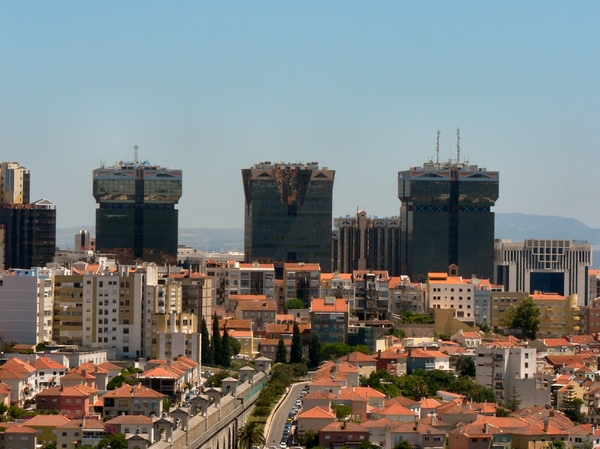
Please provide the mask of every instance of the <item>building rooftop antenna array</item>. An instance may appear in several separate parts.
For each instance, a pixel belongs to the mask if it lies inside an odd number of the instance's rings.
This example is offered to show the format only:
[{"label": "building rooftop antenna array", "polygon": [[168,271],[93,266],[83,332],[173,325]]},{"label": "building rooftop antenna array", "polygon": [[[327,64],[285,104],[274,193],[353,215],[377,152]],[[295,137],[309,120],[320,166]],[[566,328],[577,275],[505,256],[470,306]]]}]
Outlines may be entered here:
[{"label": "building rooftop antenna array", "polygon": [[138,164],[138,144],[134,145],[134,163],[137,164]]}]

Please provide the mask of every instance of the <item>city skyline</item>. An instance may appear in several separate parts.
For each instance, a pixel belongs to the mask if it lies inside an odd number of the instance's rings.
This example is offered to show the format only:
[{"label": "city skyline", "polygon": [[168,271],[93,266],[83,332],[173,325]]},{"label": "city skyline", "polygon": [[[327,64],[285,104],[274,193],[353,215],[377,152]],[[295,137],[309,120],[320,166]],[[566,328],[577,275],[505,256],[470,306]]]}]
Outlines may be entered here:
[{"label": "city skyline", "polygon": [[130,2],[28,4],[9,0],[0,6],[3,69],[0,74],[2,160],[18,161],[32,171],[31,200],[47,198],[57,205],[57,228],[93,225],[96,206],[89,174],[101,164],[133,159],[133,145],[139,145],[140,159],[184,170],[184,192],[178,207],[180,227],[243,228],[244,193],[238,171],[259,161],[316,162],[337,172],[333,196],[333,217],[353,215],[358,208],[381,217],[398,216],[397,173],[435,158],[437,129],[441,130],[440,159],[456,158],[456,127],[461,127],[461,158],[502,173],[503,182],[494,213],[514,212],[572,217],[596,229],[600,220],[600,211],[590,206],[586,193],[597,190],[594,156],[596,152],[600,89],[596,82],[600,66],[596,42],[600,37],[596,24],[600,7],[597,3],[507,2],[500,4],[383,2],[376,4],[333,2],[314,4],[243,3],[209,4],[189,2],[170,4]]}]

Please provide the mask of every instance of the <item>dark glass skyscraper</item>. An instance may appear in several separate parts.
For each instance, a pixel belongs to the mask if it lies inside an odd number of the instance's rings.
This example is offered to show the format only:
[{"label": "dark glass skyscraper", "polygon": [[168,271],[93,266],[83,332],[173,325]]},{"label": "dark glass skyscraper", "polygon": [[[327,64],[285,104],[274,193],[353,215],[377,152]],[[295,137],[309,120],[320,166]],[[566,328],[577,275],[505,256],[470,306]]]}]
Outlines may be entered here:
[{"label": "dark glass skyscraper", "polygon": [[166,263],[176,263],[177,257],[178,229],[178,211],[174,208],[182,193],[182,171],[164,168],[144,162],[136,161],[132,163],[119,162],[112,167],[102,167],[93,171],[93,193],[99,207],[96,211],[96,247],[99,252],[116,254],[118,260],[122,263],[131,263],[138,259],[149,262]]},{"label": "dark glass skyscraper", "polygon": [[494,214],[491,210],[499,196],[499,173],[465,163],[452,162],[438,163],[429,161],[422,166],[399,172],[398,187],[398,196],[401,201],[402,251],[402,271],[416,281],[426,279],[428,272],[448,272],[449,265],[456,264],[459,268],[459,274],[464,277],[476,275],[480,278],[493,278],[494,253]]},{"label": "dark glass skyscraper", "polygon": [[242,171],[245,194],[245,221],[244,242],[245,258],[247,262],[256,261],[276,264],[280,269],[285,262],[304,262],[319,263],[323,272],[330,272],[332,263],[332,207],[333,185],[335,172],[324,167],[321,170],[316,162],[305,164],[273,164],[269,162],[263,162]]},{"label": "dark glass skyscraper", "polygon": [[28,169],[15,162],[2,162],[0,166],[0,253],[3,257],[0,263],[6,269],[17,268],[28,269],[34,267],[44,267],[53,259],[56,248],[56,207],[51,201],[43,199],[30,203],[30,174]]}]

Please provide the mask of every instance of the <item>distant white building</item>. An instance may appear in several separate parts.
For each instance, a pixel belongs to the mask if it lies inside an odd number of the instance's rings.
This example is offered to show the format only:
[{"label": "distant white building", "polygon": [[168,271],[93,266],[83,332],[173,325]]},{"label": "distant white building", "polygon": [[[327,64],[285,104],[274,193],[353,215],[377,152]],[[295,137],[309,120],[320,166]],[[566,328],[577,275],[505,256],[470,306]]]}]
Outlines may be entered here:
[{"label": "distant white building", "polygon": [[24,344],[38,344],[52,339],[53,302],[54,301],[53,284],[50,271],[37,268],[30,269],[16,269],[0,272],[0,337],[4,343],[12,341]]},{"label": "distant white building", "polygon": [[592,264],[592,244],[568,240],[548,239],[528,239],[521,243],[514,243],[510,240],[499,240],[495,241],[494,260],[494,283],[504,285],[504,291],[533,293],[537,291],[567,296],[578,294],[579,306],[587,306],[593,298],[589,298],[588,284],[588,271]]}]

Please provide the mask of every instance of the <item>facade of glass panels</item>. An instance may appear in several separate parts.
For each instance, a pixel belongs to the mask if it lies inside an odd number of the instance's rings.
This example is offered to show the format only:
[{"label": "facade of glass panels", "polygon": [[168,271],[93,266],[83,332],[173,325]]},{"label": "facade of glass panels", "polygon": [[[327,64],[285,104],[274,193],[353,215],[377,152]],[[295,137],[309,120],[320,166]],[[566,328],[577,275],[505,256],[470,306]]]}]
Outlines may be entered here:
[{"label": "facade of glass panels", "polygon": [[99,207],[96,212],[96,242],[98,251],[108,253],[116,254],[121,263],[130,263],[138,259],[150,262],[175,262],[177,257],[178,213],[175,206],[182,194],[182,172],[151,165],[147,162],[137,163],[121,163],[114,166],[94,170],[93,192]]},{"label": "facade of glass panels", "polygon": [[401,209],[402,237],[402,272],[416,281],[427,279],[427,272],[446,272],[451,264],[456,264],[459,268],[459,273],[464,277],[475,275],[481,278],[493,278],[494,230],[494,213],[490,210],[498,198],[499,186],[499,174],[476,166],[455,163],[441,164],[428,163],[421,167],[412,168],[399,173],[399,198],[402,203]]},{"label": "facade of glass panels", "polygon": [[334,170],[319,169],[317,164],[293,164],[279,165],[267,163],[260,163],[249,169],[242,170],[242,174],[245,192],[245,213],[244,246],[246,262],[256,261],[281,265],[286,262],[304,262],[319,263],[323,272],[331,272],[332,201]]}]

